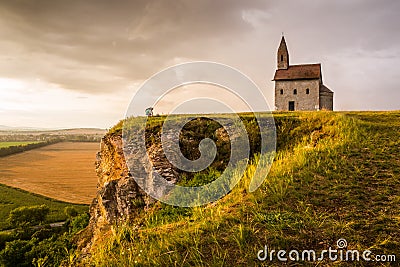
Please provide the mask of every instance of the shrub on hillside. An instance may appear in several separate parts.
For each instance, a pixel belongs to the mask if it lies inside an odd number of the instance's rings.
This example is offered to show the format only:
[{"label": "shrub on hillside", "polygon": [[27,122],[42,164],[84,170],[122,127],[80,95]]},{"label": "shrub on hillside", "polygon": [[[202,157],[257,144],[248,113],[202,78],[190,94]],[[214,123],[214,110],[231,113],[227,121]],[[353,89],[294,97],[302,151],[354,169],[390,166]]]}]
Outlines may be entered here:
[{"label": "shrub on hillside", "polygon": [[10,225],[18,227],[32,226],[37,225],[45,221],[45,219],[48,214],[50,210],[46,205],[42,205],[38,206],[28,206],[30,207],[25,206],[19,207],[11,211],[7,220]]}]

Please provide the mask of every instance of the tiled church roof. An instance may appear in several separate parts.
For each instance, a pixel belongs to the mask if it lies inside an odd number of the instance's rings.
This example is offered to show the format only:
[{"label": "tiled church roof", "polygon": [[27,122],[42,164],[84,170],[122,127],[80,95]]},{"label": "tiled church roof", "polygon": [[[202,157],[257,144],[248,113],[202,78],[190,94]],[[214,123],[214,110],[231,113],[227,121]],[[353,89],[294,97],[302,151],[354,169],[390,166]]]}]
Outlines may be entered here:
[{"label": "tiled church roof", "polygon": [[306,64],[302,65],[292,65],[287,69],[280,69],[276,70],[274,78],[274,80],[288,80],[309,79],[317,79],[321,78],[321,64]]},{"label": "tiled church roof", "polygon": [[331,93],[333,94],[333,91],[332,91],[327,87],[325,85],[321,84],[320,87],[320,92]]}]

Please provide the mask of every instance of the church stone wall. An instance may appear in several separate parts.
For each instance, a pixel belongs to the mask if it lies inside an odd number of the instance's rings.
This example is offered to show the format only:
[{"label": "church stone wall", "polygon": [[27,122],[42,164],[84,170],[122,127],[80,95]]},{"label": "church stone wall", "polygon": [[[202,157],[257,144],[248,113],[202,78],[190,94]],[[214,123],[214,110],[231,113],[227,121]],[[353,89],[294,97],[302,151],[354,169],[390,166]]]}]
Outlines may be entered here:
[{"label": "church stone wall", "polygon": [[329,110],[333,110],[333,93],[323,92],[321,92],[320,95],[320,109]]},{"label": "church stone wall", "polygon": [[[295,105],[295,110],[318,110],[320,102],[319,97],[319,80],[315,79],[316,80],[297,80],[279,81],[275,81],[275,109],[278,111],[285,111],[289,110],[289,101],[294,101]],[[294,89],[297,89],[297,94],[294,94]],[[309,94],[306,94],[307,87],[309,90]],[[279,93],[282,88],[283,90],[283,94]]]}]

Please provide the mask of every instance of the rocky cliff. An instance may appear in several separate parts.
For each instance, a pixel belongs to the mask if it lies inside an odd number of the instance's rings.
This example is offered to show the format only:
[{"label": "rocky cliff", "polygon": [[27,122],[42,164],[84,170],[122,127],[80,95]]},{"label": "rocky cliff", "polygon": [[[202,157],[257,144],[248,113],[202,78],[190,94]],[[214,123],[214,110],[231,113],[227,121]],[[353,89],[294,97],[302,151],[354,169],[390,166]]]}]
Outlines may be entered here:
[{"label": "rocky cliff", "polygon": [[[127,160],[131,167],[136,169],[134,173],[139,174],[139,179],[151,179],[151,175],[156,172],[169,182],[174,184],[178,182],[183,172],[172,165],[165,156],[161,144],[160,124],[154,124],[146,130],[146,154],[136,146],[140,141],[132,139],[125,148],[129,150],[129,159],[124,157],[122,133],[121,129],[111,131],[102,138],[95,165],[98,177],[97,194],[90,206],[90,220],[89,225],[84,232],[78,236],[78,246],[84,255],[90,253],[90,249],[97,239],[113,225],[128,221],[138,215],[140,211],[146,210],[154,203],[154,199],[148,196],[138,185],[128,169]],[[225,160],[229,152],[229,137],[221,125],[203,119],[189,124],[178,136],[183,154],[190,159],[195,159],[199,157],[198,144],[205,137],[209,137],[215,141],[219,150],[219,154],[212,165],[216,169],[225,168]],[[177,133],[171,131],[168,135],[176,135]],[[190,174],[185,173],[185,178],[190,178]],[[133,135],[139,136],[139,132]]]},{"label": "rocky cliff", "polygon": [[[100,152],[98,152],[95,166],[98,177],[97,194],[90,206],[90,220],[89,225],[85,231],[80,235],[78,245],[85,254],[90,253],[90,248],[102,232],[106,231],[112,225],[128,221],[140,211],[149,207],[155,201],[139,187],[130,173],[127,166],[123,151],[123,146],[121,134],[108,134],[102,138],[100,146]],[[175,183],[177,180],[178,174],[174,167],[166,159],[160,146],[154,144],[147,149],[151,161],[145,161],[143,155],[136,155],[129,160],[135,160],[135,166],[155,171],[162,175],[166,179]],[[135,149],[134,145],[131,149]],[[132,154],[135,154],[133,150]]]}]

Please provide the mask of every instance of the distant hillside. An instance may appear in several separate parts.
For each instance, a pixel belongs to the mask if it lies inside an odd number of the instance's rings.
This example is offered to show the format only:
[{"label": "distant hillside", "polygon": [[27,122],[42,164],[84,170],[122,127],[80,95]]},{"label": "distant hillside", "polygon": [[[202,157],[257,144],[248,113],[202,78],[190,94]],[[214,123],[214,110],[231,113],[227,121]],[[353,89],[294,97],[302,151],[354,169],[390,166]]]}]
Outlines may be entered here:
[{"label": "distant hillside", "polygon": [[[97,165],[99,177],[99,193],[91,208],[91,224],[78,238],[82,255],[86,257],[79,263],[97,266],[225,266],[282,266],[275,256],[273,262],[257,260],[257,254],[267,246],[276,251],[283,249],[289,251],[293,249],[322,251],[329,248],[336,249],[338,239],[347,239],[347,249],[372,250],[371,258],[375,260],[377,255],[393,255],[399,253],[400,241],[400,149],[400,112],[294,112],[296,113],[275,113],[277,132],[278,151],[271,170],[261,188],[251,194],[247,191],[257,157],[248,165],[246,173],[239,183],[227,196],[209,205],[193,208],[182,208],[156,203],[147,205],[139,198],[130,202],[130,206],[124,202],[128,197],[135,197],[135,187],[130,185],[121,151],[121,123],[112,129],[103,140],[102,149]],[[196,181],[215,179],[221,166],[216,165],[214,169],[193,177]],[[189,128],[191,138],[198,139],[204,134],[206,122],[199,120],[198,127]],[[159,118],[154,118],[149,136],[156,141]],[[334,264],[326,258],[307,264],[325,266]],[[340,266],[354,266],[355,262],[342,262]],[[214,131],[216,127],[209,127],[210,131]],[[250,140],[258,139],[256,134]],[[287,264],[296,265],[296,261]]]},{"label": "distant hillside", "polygon": [[0,125],[0,130],[9,130],[10,128],[10,127],[2,125]]},{"label": "distant hillside", "polygon": [[13,127],[2,125],[0,125],[0,131],[29,131],[29,130],[33,131],[38,130],[46,130],[42,128],[28,127]]},{"label": "distant hillside", "polygon": [[105,135],[106,131],[105,129],[93,128],[83,128],[61,129],[54,129],[56,130],[37,128],[20,128],[16,127],[0,126],[0,135],[13,134],[11,133],[22,134],[40,135],[43,134],[69,135],[84,134],[88,134],[92,135],[95,134],[101,134]]}]

